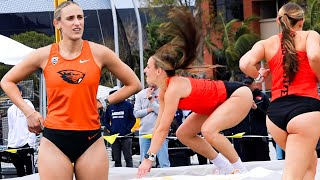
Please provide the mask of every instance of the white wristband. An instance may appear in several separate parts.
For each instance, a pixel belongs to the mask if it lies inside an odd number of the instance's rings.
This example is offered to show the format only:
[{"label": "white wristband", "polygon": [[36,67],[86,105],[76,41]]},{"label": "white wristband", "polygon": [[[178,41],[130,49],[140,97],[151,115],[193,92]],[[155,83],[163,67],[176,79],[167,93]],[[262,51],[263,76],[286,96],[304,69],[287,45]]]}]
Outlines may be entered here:
[{"label": "white wristband", "polygon": [[255,83],[256,82],[260,81],[263,76],[259,73],[257,78],[254,79]]},{"label": "white wristband", "polygon": [[100,98],[97,100],[101,103],[104,113],[106,111],[107,107],[107,105],[104,99],[105,98]]}]

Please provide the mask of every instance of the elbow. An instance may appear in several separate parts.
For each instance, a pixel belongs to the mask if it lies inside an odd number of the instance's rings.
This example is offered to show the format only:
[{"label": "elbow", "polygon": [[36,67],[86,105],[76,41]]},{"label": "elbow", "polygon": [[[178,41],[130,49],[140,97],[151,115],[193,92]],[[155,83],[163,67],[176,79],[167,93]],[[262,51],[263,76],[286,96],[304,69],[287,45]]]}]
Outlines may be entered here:
[{"label": "elbow", "polygon": [[135,111],[137,112],[133,112],[133,114],[135,118],[139,118],[143,117],[143,114],[139,111]]},{"label": "elbow", "polygon": [[5,77],[1,79],[0,84],[0,88],[4,90],[2,91],[5,91],[6,93],[8,83],[9,83]]},{"label": "elbow", "polygon": [[137,91],[138,92],[140,92],[142,90],[142,86],[139,82],[139,85]]},{"label": "elbow", "polygon": [[135,93],[137,93],[141,91],[142,90],[142,86],[140,82],[138,82],[135,86]]},{"label": "elbow", "polygon": [[308,55],[308,59],[312,67],[313,64],[314,65],[319,65],[320,57],[320,53],[315,52],[313,53],[309,53]]},{"label": "elbow", "polygon": [[247,68],[251,65],[247,62],[242,58],[241,58],[239,62],[239,67],[242,72],[245,72],[247,70],[245,69],[249,69]]},{"label": "elbow", "polygon": [[2,88],[5,83],[5,78],[2,78],[0,82],[0,87]]}]

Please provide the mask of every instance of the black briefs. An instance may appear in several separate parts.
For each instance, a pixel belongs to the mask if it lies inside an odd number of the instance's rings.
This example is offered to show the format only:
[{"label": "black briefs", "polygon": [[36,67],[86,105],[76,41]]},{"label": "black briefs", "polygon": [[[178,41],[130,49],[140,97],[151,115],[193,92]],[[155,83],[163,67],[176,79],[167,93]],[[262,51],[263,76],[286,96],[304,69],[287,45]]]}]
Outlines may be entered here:
[{"label": "black briefs", "polygon": [[72,163],[76,161],[95,141],[101,137],[101,133],[100,129],[96,130],[83,131],[67,130],[58,130],[54,129],[44,128],[43,132],[43,136],[53,143],[54,144],[69,158]]},{"label": "black briefs", "polygon": [[269,107],[268,110],[268,116],[271,121],[280,128],[286,131],[287,131],[287,126],[290,120],[295,117],[301,114],[316,111],[320,111],[320,100],[314,98],[301,96],[289,95],[290,96],[285,96],[277,99],[271,102]]}]

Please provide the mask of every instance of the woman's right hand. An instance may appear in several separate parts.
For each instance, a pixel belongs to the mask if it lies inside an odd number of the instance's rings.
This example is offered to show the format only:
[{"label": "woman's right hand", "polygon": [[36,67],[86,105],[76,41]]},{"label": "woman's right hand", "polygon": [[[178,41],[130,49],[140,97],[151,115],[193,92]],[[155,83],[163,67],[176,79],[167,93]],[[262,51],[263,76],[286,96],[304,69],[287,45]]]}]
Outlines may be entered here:
[{"label": "woman's right hand", "polygon": [[270,69],[260,68],[258,72],[260,73],[263,78],[266,78],[270,73]]},{"label": "woman's right hand", "polygon": [[35,111],[27,118],[28,130],[33,133],[38,134],[42,132],[44,125],[43,127],[43,123],[44,121],[42,116],[39,112]]}]

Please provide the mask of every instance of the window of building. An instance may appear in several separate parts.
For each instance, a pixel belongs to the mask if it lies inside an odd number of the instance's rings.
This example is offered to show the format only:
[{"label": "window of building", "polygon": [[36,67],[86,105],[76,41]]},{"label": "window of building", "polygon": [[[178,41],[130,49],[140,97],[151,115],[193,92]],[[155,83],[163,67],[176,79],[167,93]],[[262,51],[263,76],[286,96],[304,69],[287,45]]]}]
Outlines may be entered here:
[{"label": "window of building", "polygon": [[277,8],[276,1],[264,1],[260,2],[260,18],[263,19],[276,18],[277,14]]},{"label": "window of building", "polygon": [[222,12],[224,15],[226,20],[229,21],[233,19],[238,19],[242,21],[244,19],[243,10],[243,2],[238,0],[216,0],[216,8],[218,12]]}]

